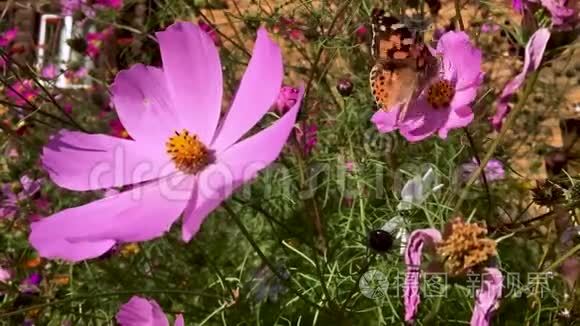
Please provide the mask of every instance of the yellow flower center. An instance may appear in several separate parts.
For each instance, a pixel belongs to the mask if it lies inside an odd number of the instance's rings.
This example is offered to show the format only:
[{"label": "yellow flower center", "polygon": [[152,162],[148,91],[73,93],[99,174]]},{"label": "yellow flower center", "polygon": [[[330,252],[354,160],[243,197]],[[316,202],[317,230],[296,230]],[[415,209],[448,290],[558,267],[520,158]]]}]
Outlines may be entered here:
[{"label": "yellow flower center", "polygon": [[194,174],[198,172],[210,163],[211,159],[211,153],[203,143],[198,139],[197,135],[193,135],[184,129],[181,133],[176,131],[174,136],[170,137],[166,144],[167,153],[169,154],[177,169],[188,174]]},{"label": "yellow flower center", "polygon": [[455,90],[454,86],[450,81],[446,80],[440,80],[430,85],[427,91],[427,101],[432,107],[436,109],[443,108],[449,106],[455,94]]}]

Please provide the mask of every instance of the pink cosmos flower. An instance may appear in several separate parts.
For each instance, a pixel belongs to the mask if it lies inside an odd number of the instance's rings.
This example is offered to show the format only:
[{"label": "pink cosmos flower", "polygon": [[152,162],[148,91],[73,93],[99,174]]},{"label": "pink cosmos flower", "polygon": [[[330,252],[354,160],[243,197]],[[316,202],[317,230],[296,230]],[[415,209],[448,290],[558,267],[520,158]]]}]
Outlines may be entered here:
[{"label": "pink cosmos flower", "polygon": [[407,244],[405,251],[405,262],[407,269],[405,276],[404,291],[405,321],[410,322],[414,320],[417,313],[420,302],[419,285],[420,287],[420,271],[423,247],[426,243],[431,249],[435,243],[440,242],[442,239],[440,232],[434,229],[419,229],[421,230],[416,230],[408,237]]},{"label": "pink cosmos flower", "polygon": [[375,113],[371,120],[382,134],[398,130],[408,141],[415,142],[423,140],[437,133],[439,137],[445,139],[451,129],[465,127],[473,121],[473,114],[470,104],[475,99],[477,90],[483,79],[483,73],[481,69],[482,56],[481,51],[472,45],[466,33],[450,31],[441,36],[438,42],[436,52],[441,55],[441,62],[440,77],[430,83],[422,92],[417,99],[409,104],[408,110],[404,117],[399,116],[401,107],[396,107],[387,112],[381,110]]},{"label": "pink cosmos flower", "polygon": [[[409,323],[413,323],[416,317],[421,299],[419,291],[420,283],[421,263],[423,251],[426,248],[433,250],[436,244],[442,241],[442,235],[437,229],[420,229],[412,232],[408,239],[407,245],[405,251],[405,263],[407,267],[405,278],[404,289],[405,322]],[[480,289],[476,291],[476,300],[470,324],[472,326],[489,326],[491,318],[498,307],[501,298],[503,277],[500,271],[495,268],[485,268]]]},{"label": "pink cosmos flower", "polygon": [[52,180],[61,187],[77,191],[105,189],[134,184],[132,189],[93,202],[83,206],[66,209],[32,225],[29,240],[42,256],[77,261],[100,256],[118,243],[146,241],[163,235],[183,212],[182,239],[187,242],[198,232],[205,218],[240,186],[256,177],[258,172],[274,161],[280,153],[294,125],[300,101],[288,112],[269,127],[248,137],[242,138],[266,113],[275,101],[282,83],[283,72],[281,51],[263,28],[259,29],[252,57],[240,84],[231,108],[218,127],[222,97],[222,68],[216,47],[210,37],[193,23],[176,23],[157,35],[164,67],[158,68],[139,64],[119,73],[110,91],[120,120],[134,141],[101,134],[92,134],[63,130],[55,135],[44,149],[42,161]]},{"label": "pink cosmos flower", "polygon": [[111,36],[112,32],[112,28],[107,28],[100,32],[95,32],[87,33],[86,38],[87,43],[86,54],[90,57],[94,59],[99,55],[102,47],[105,40]]},{"label": "pink cosmos flower", "polygon": [[494,129],[498,131],[501,129],[503,122],[510,110],[509,105],[508,104],[513,94],[515,94],[523,84],[527,75],[532,72],[538,69],[540,65],[547,43],[550,37],[549,29],[543,28],[536,31],[530,38],[526,46],[523,69],[517,76],[506,84],[499,99],[496,109],[496,112],[490,119],[491,124]]},{"label": "pink cosmos flower", "polygon": [[485,268],[485,273],[483,273],[483,277],[480,288],[476,292],[475,304],[470,323],[471,326],[489,326],[491,323],[491,319],[498,308],[498,302],[500,301],[502,294],[502,289],[503,277],[500,271],[495,268]]},{"label": "pink cosmos flower", "polygon": [[[156,301],[152,300],[148,300],[144,298],[136,296],[133,296],[129,301],[122,306],[116,316],[117,322],[122,326],[169,326],[169,322],[165,314]],[[183,316],[179,313],[175,319],[174,326],[184,326],[185,324]]]},{"label": "pink cosmos flower", "polygon": [[0,219],[13,217],[19,208],[19,202],[29,199],[40,191],[40,181],[31,179],[27,176],[22,176],[20,179],[20,186],[23,188],[19,191],[15,192],[11,184],[5,184],[0,187]]},{"label": "pink cosmos flower", "polygon": [[[502,162],[496,159],[490,159],[487,163],[484,169],[487,181],[491,182],[494,181],[501,180],[505,178],[505,170]],[[460,168],[461,179],[466,182],[474,171],[480,167],[475,157],[470,162],[462,164]]]},{"label": "pink cosmos flower", "polygon": [[32,80],[24,80],[22,81],[17,81],[11,85],[12,89],[8,88],[6,90],[6,96],[13,101],[14,105],[22,106],[27,104],[27,101],[31,102],[41,93],[36,87]]},{"label": "pink cosmos flower", "polygon": [[280,114],[283,114],[293,107],[299,99],[300,92],[298,88],[293,87],[284,85],[280,90],[280,91],[275,104],[275,107]]},{"label": "pink cosmos flower", "polygon": [[56,78],[58,76],[59,70],[54,64],[48,64],[42,69],[41,74],[41,75],[43,78],[51,80]]},{"label": "pink cosmos flower", "polygon": [[541,5],[549,11],[551,18],[552,26],[556,27],[568,25],[573,25],[571,22],[578,19],[578,15],[574,8],[574,2],[570,0],[540,0]]}]

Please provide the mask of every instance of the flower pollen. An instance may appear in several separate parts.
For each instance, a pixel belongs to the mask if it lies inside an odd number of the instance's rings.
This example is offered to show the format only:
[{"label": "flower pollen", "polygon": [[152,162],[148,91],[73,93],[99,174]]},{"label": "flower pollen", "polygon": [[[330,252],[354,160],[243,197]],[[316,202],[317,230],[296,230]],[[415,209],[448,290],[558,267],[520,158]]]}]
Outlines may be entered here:
[{"label": "flower pollen", "polygon": [[204,144],[199,140],[197,136],[184,129],[181,133],[176,131],[174,136],[170,137],[166,144],[167,152],[170,156],[176,167],[181,171],[188,174],[194,174],[198,172],[210,163],[210,152]]},{"label": "flower pollen", "polygon": [[427,101],[433,108],[437,109],[447,107],[449,106],[455,94],[455,87],[450,81],[442,79],[430,85],[427,91]]},{"label": "flower pollen", "polygon": [[487,230],[475,223],[466,223],[460,218],[456,218],[451,222],[450,231],[443,239],[437,248],[437,253],[445,259],[445,269],[453,275],[461,275],[471,271],[475,268],[488,261],[488,259],[496,254],[496,244],[494,240],[485,237]]}]

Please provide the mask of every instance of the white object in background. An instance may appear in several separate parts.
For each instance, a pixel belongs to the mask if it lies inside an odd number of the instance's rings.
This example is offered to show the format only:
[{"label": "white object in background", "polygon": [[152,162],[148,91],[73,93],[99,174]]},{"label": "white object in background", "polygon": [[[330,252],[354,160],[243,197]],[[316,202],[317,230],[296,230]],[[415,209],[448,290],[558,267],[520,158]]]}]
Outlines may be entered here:
[{"label": "white object in background", "polygon": [[[57,22],[57,24],[62,22],[62,26],[58,40],[58,62],[57,66],[60,71],[67,71],[67,65],[73,58],[73,53],[72,48],[68,45],[67,40],[72,39],[73,35],[74,22],[72,16],[63,16],[52,14],[43,14],[41,17],[40,28],[38,37],[37,64],[37,69],[40,73],[46,64],[46,47],[50,40],[47,40],[47,34],[48,26]],[[90,85],[85,78],[79,83],[72,82],[61,73],[57,78],[55,85],[59,88],[74,89],[88,88]],[[89,60],[85,60],[85,68],[90,69],[89,65],[91,64]]]},{"label": "white object in background", "polygon": [[432,186],[435,181],[435,174],[432,168],[430,168],[423,176],[416,176],[405,184],[401,192],[401,200],[397,206],[397,210],[408,210],[412,208],[416,205],[420,205],[430,194],[440,189],[444,184],[439,184]]}]

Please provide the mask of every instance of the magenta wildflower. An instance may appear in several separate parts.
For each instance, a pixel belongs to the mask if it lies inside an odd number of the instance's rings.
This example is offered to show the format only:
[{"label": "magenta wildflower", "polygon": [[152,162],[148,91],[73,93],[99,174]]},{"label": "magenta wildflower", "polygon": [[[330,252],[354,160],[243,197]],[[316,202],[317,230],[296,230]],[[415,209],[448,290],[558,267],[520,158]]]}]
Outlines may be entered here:
[{"label": "magenta wildflower", "polygon": [[40,191],[40,181],[32,179],[27,176],[22,176],[19,185],[22,188],[16,192],[11,184],[5,184],[0,187],[0,219],[13,217],[19,209],[19,203],[32,197]]},{"label": "magenta wildflower", "polygon": [[512,8],[519,13],[523,13],[524,9],[524,2],[527,0],[512,0]]},{"label": "magenta wildflower", "polygon": [[99,55],[103,45],[107,38],[111,36],[112,32],[112,28],[107,28],[100,32],[93,32],[87,33],[86,38],[87,46],[86,50],[86,54],[90,57],[94,59]]},{"label": "magenta wildflower", "polygon": [[300,27],[298,21],[292,18],[280,17],[279,21],[275,24],[274,29],[275,33],[280,34],[289,39],[294,41],[301,42],[305,41],[306,39],[303,31]]},{"label": "magenta wildflower", "polygon": [[[164,312],[155,300],[148,300],[144,298],[136,296],[133,296],[128,302],[122,305],[119,311],[116,315],[117,322],[122,326],[168,326],[169,322]],[[175,319],[174,326],[183,326],[185,325],[183,316],[179,313]]]},{"label": "magenta wildflower", "polygon": [[549,29],[543,28],[536,31],[530,38],[526,46],[525,52],[524,65],[522,70],[519,74],[506,84],[499,99],[496,109],[496,113],[491,118],[491,124],[494,129],[499,131],[501,128],[504,120],[510,110],[508,102],[523,84],[527,75],[539,68],[547,43],[550,37]]},{"label": "magenta wildflower", "polygon": [[59,70],[56,65],[52,64],[48,64],[42,69],[41,74],[41,75],[43,78],[51,80],[56,78],[58,76]]},{"label": "magenta wildflower", "polygon": [[85,67],[80,67],[76,69],[70,69],[64,72],[65,78],[74,83],[78,83],[82,81],[82,79],[86,77],[88,74],[88,69]]},{"label": "magenta wildflower", "polygon": [[39,286],[42,281],[43,278],[41,274],[37,272],[33,272],[27,277],[22,281],[19,287],[20,292],[25,293],[36,293],[40,292]]},{"label": "magenta wildflower", "polygon": [[25,80],[21,81],[17,81],[11,85],[12,89],[6,89],[6,96],[13,101],[14,104],[18,106],[22,106],[27,104],[27,101],[32,102],[40,93],[40,92],[32,80]]},{"label": "magenta wildflower", "polygon": [[12,271],[9,269],[0,266],[0,283],[7,283],[12,277]]},{"label": "magenta wildflower", "polygon": [[198,26],[205,32],[210,36],[216,46],[221,46],[221,41],[219,35],[214,27],[202,21],[199,21]]},{"label": "magenta wildflower", "polygon": [[282,86],[279,93],[275,103],[275,107],[280,114],[283,114],[292,108],[297,102],[300,98],[300,90],[297,88],[289,86]]},{"label": "magenta wildflower", "polygon": [[[487,163],[484,170],[488,182],[494,181],[501,180],[505,178],[505,170],[502,162],[496,159],[490,159]],[[470,162],[462,164],[460,168],[461,178],[463,181],[467,181],[473,172],[474,172],[480,167],[475,157]]]},{"label": "magenta wildflower", "polygon": [[392,108],[388,113],[381,110],[375,113],[371,119],[381,133],[391,132],[397,130],[409,141],[414,142],[421,141],[437,133],[441,138],[445,139],[451,129],[465,127],[473,121],[473,113],[470,105],[476,97],[478,87],[482,83],[483,75],[481,68],[482,55],[480,50],[472,45],[467,34],[463,32],[455,32],[451,31],[444,34],[438,41],[436,52],[442,56],[441,64],[440,77],[429,84],[422,92],[417,99],[409,104],[408,110],[404,117],[399,117],[400,107]]},{"label": "magenta wildflower", "polygon": [[368,28],[365,24],[361,24],[360,26],[356,28],[355,33],[356,38],[359,43],[363,43],[366,42],[367,39],[369,34]]},{"label": "magenta wildflower", "polygon": [[96,6],[100,6],[113,9],[120,9],[123,5],[123,0],[95,0],[94,3]]},{"label": "magenta wildflower", "polygon": [[494,312],[498,309],[499,304],[502,294],[502,287],[503,277],[500,271],[495,268],[486,268],[484,273],[482,274],[483,278],[480,288],[476,292],[475,304],[470,324],[472,326],[489,326]]},{"label": "magenta wildflower", "polygon": [[132,189],[82,206],[64,210],[32,225],[29,240],[42,256],[77,261],[100,256],[118,243],[146,241],[163,235],[183,212],[182,239],[187,242],[198,232],[205,218],[239,187],[255,178],[259,172],[278,157],[294,125],[300,101],[287,113],[269,127],[246,138],[242,138],[268,111],[277,98],[282,83],[283,71],[281,51],[262,27],[259,31],[253,54],[230,109],[218,128],[222,98],[222,68],[217,49],[208,35],[193,23],[176,23],[157,34],[163,62],[162,69],[139,64],[119,73],[111,89],[116,110],[120,120],[134,141],[101,134],[92,134],[63,130],[56,134],[44,149],[42,161],[52,180],[61,187],[78,191],[104,189],[129,185],[135,185]]},{"label": "magenta wildflower", "polygon": [[[419,290],[420,286],[421,262],[424,249],[435,251],[440,254],[445,253],[453,259],[447,259],[446,262],[456,263],[460,262],[465,263],[474,259],[483,259],[487,260],[491,250],[496,250],[492,240],[480,238],[482,229],[477,227],[473,224],[465,224],[461,221],[456,219],[454,223],[449,227],[450,233],[446,233],[445,238],[437,229],[421,229],[413,231],[409,237],[405,251],[405,263],[407,267],[404,286],[405,321],[410,324],[415,321],[421,299]],[[503,277],[498,269],[485,267],[482,284],[480,290],[476,291],[476,300],[471,320],[471,326],[487,326],[501,299]],[[449,236],[455,231],[455,235]]]},{"label": "magenta wildflower", "polygon": [[429,248],[434,247],[435,243],[440,242],[442,239],[440,232],[434,229],[423,229],[421,230],[416,230],[409,236],[405,252],[405,262],[407,269],[405,276],[404,291],[405,321],[410,323],[414,320],[417,313],[420,302],[419,285],[420,287],[420,271],[423,248],[426,243]]},{"label": "magenta wildflower", "polygon": [[574,20],[578,20],[578,15],[574,8],[574,0],[540,0],[541,5],[548,10],[549,14],[550,13],[552,25],[555,27],[566,27],[573,26]]},{"label": "magenta wildflower", "polygon": [[10,45],[15,39],[17,35],[18,31],[18,29],[17,28],[13,28],[8,30],[7,30],[0,34],[0,47],[6,47]]},{"label": "magenta wildflower", "polygon": [[481,27],[481,32],[485,33],[489,33],[496,32],[500,29],[500,26],[496,24],[492,23],[484,23]]},{"label": "magenta wildflower", "polygon": [[307,156],[311,154],[316,145],[318,141],[317,133],[318,129],[317,125],[314,123],[302,123],[300,128],[296,128],[296,138],[298,143],[301,147],[303,153]]}]

